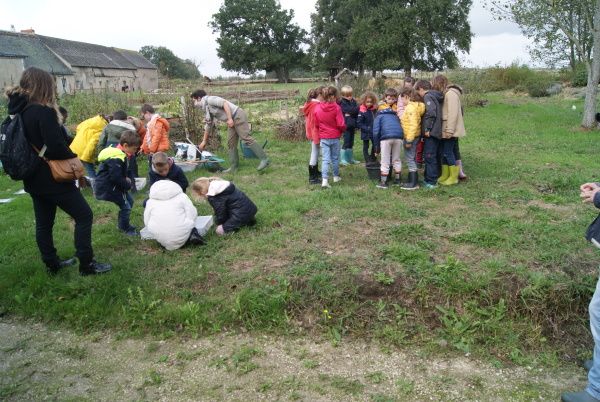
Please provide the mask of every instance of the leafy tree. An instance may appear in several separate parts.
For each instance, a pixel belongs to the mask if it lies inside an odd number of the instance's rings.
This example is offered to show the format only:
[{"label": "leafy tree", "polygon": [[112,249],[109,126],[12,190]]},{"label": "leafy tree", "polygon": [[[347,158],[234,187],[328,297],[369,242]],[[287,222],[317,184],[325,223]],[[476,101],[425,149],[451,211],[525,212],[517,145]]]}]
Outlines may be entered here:
[{"label": "leafy tree", "polygon": [[395,1],[373,0],[366,2],[359,0],[318,0],[316,13],[312,15],[313,38],[313,52],[325,65],[338,60],[346,67],[362,70],[364,68],[375,70],[392,69],[403,69],[408,76],[414,68],[425,70],[433,70],[456,66],[458,62],[457,52],[469,50],[472,35],[468,18],[472,0],[399,0]]},{"label": "leafy tree", "polygon": [[222,60],[222,68],[247,74],[252,74],[260,70],[276,73],[279,82],[287,82],[289,78],[289,72],[292,67],[297,67],[304,63],[304,53],[300,46],[306,41],[307,32],[292,22],[294,14],[293,10],[282,10],[280,4],[275,0],[225,0],[218,12],[214,14],[210,25],[215,33],[219,33],[217,53]]},{"label": "leafy tree", "polygon": [[170,78],[193,79],[198,78],[201,76],[196,63],[190,60],[183,60],[178,57],[169,49],[162,46],[158,47],[152,46],[144,46],[140,49],[140,53],[151,62],[156,65],[161,75]]},{"label": "leafy tree", "polygon": [[582,61],[586,64],[587,76],[587,84],[582,126],[588,128],[596,127],[595,117],[597,93],[597,87],[600,80],[600,58],[593,55],[600,56],[600,0],[490,0],[490,8],[500,18],[508,18],[519,24],[524,34],[532,39],[541,46],[540,56],[548,61],[552,61],[556,56],[553,52],[546,53],[545,50],[554,46],[559,49],[568,50],[564,53],[568,58],[571,66],[574,71],[578,61]]}]

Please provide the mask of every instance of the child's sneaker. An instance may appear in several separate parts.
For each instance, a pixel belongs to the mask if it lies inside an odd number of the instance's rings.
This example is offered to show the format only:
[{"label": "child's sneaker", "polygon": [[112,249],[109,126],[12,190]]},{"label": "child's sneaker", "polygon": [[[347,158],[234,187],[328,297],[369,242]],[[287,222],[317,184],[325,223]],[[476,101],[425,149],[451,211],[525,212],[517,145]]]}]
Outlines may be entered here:
[{"label": "child's sneaker", "polygon": [[324,188],[330,188],[331,186],[329,184],[328,179],[322,179],[322,183],[321,187]]},{"label": "child's sneaker", "polygon": [[377,188],[384,189],[388,189],[388,184],[384,181],[380,181],[376,186]]},{"label": "child's sneaker", "polygon": [[437,185],[435,184],[433,184],[425,182],[423,185],[424,188],[427,189],[436,189],[437,187]]},{"label": "child's sneaker", "polygon": [[138,231],[137,230],[134,226],[131,226],[126,230],[121,229],[121,233],[122,232],[127,236],[131,237],[135,237],[139,235]]},{"label": "child's sneaker", "polygon": [[341,181],[342,180],[340,176],[334,176],[333,181],[335,183],[337,183]]}]

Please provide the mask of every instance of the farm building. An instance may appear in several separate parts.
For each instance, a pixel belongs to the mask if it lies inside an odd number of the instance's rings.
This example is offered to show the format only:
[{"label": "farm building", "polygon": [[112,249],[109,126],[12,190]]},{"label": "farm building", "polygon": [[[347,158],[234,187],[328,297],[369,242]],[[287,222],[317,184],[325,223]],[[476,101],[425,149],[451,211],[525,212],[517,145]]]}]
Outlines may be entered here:
[{"label": "farm building", "polygon": [[17,84],[22,71],[32,66],[46,70],[55,76],[58,93],[70,93],[81,90],[99,90],[120,91],[125,88],[129,90],[152,90],[158,88],[158,72],[156,67],[136,51],[122,49],[37,35],[31,30],[19,33],[0,30],[0,84],[4,87]]}]

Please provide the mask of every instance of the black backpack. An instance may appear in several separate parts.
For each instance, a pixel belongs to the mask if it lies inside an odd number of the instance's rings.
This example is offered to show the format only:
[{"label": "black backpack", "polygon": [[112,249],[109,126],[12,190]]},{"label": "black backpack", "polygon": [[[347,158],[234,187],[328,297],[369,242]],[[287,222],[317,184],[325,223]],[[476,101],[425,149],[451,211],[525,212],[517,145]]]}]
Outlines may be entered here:
[{"label": "black backpack", "polygon": [[14,180],[22,180],[31,177],[36,170],[41,160],[37,153],[33,149],[26,137],[24,125],[21,114],[16,114],[12,119],[9,115],[0,126],[0,161],[5,172]]}]

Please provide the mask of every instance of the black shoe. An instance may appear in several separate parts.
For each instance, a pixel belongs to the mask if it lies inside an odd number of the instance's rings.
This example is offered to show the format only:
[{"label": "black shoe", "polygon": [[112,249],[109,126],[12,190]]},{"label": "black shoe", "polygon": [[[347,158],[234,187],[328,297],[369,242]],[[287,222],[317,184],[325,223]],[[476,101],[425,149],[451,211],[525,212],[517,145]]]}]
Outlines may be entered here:
[{"label": "black shoe", "polygon": [[76,257],[72,257],[64,260],[60,260],[56,263],[52,264],[47,264],[47,270],[48,274],[52,275],[56,275],[61,269],[74,265],[77,261]]},{"label": "black shoe", "polygon": [[191,232],[189,237],[186,243],[186,245],[194,246],[197,245],[204,245],[207,243],[204,239],[199,233],[196,227],[194,227]]},{"label": "black shoe", "polygon": [[375,186],[378,188],[383,189],[387,189],[388,187],[388,185],[386,181],[381,181]]},{"label": "black shoe", "polygon": [[80,265],[79,270],[80,275],[85,276],[89,275],[93,275],[105,273],[112,270],[112,265],[108,263],[99,263],[94,260],[88,264]]},{"label": "black shoe", "polygon": [[321,178],[319,173],[318,175],[318,167],[309,165],[309,184],[320,184],[321,182]]}]

